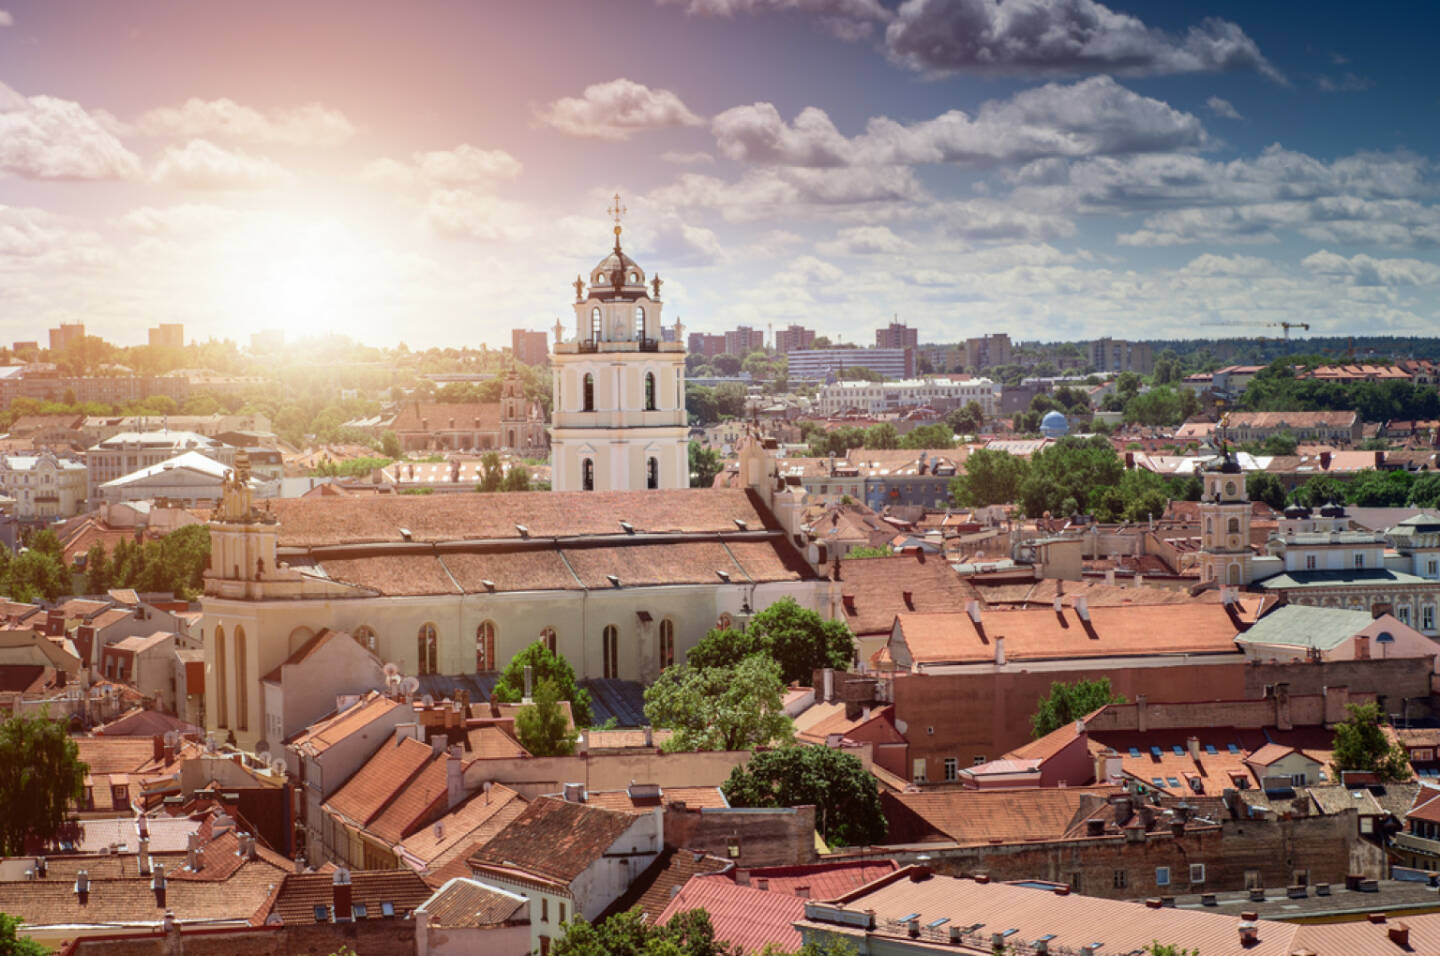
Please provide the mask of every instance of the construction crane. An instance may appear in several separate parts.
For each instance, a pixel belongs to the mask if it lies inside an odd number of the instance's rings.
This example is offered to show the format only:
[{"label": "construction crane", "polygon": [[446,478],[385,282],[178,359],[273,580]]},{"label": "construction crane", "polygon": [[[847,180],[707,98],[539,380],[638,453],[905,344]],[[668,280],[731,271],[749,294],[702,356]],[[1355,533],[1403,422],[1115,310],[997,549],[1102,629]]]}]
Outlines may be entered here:
[{"label": "construction crane", "polygon": [[[1255,322],[1243,320],[1214,320],[1199,323],[1206,326],[1241,326],[1252,327],[1256,326],[1279,327],[1283,328],[1283,337],[1285,341],[1289,341],[1291,329],[1302,329],[1308,331],[1310,327],[1309,323],[1283,321]],[[1268,337],[1259,337],[1263,342]]]},{"label": "construction crane", "polygon": [[[1295,328],[1302,328],[1306,331],[1310,331],[1310,323],[1250,323],[1242,318],[1233,318],[1233,320],[1213,320],[1200,325],[1247,325],[1247,327],[1254,327],[1254,325],[1266,325],[1271,328],[1284,328],[1284,341],[1290,341],[1290,329]],[[1266,335],[1260,335],[1260,341],[1267,341]]]}]

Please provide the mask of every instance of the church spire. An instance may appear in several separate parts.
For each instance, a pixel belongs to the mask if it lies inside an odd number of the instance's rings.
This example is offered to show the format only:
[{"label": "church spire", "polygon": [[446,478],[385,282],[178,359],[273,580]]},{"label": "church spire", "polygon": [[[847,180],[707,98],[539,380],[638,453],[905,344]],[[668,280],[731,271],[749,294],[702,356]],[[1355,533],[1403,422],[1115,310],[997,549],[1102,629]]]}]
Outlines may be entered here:
[{"label": "church spire", "polygon": [[621,250],[620,236],[622,232],[621,219],[629,210],[622,205],[620,196],[617,192],[613,197],[612,205],[607,210],[607,214],[611,216],[614,222],[615,245],[613,250],[618,254]]}]

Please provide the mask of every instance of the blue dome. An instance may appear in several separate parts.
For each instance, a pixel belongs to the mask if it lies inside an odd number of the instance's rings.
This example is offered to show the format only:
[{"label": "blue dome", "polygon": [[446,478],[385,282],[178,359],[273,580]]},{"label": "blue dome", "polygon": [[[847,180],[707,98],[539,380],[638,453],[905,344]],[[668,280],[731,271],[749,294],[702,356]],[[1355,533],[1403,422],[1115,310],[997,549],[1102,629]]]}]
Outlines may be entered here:
[{"label": "blue dome", "polygon": [[1040,430],[1046,437],[1057,438],[1068,434],[1068,422],[1064,414],[1056,410],[1052,410],[1044,415],[1041,421]]}]

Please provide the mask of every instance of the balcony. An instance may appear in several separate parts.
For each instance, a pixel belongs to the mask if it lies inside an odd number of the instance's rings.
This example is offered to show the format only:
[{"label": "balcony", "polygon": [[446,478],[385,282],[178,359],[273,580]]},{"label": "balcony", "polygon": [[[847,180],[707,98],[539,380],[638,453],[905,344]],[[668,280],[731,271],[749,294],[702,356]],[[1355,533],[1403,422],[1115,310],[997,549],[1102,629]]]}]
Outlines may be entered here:
[{"label": "balcony", "polygon": [[1440,858],[1440,840],[1424,838],[1408,832],[1398,832],[1392,838],[1392,846],[1396,849],[1427,855]]}]

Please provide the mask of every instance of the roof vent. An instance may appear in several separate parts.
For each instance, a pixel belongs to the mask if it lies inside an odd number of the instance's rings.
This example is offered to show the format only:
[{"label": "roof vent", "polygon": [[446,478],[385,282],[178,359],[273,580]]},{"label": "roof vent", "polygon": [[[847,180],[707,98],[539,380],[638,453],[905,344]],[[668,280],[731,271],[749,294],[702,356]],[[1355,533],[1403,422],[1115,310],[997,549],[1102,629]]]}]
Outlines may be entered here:
[{"label": "roof vent", "polygon": [[616,588],[620,588],[620,580],[616,574],[606,574],[607,579],[612,586]]},{"label": "roof vent", "polygon": [[528,539],[529,533],[527,526],[521,524],[517,524],[514,526],[522,539]]},{"label": "roof vent", "polygon": [[967,605],[966,610],[974,623],[979,624],[981,621],[981,608],[978,600],[972,598]]},{"label": "roof vent", "polygon": [[716,572],[721,581],[728,583],[731,581],[731,577],[728,571],[722,570],[717,570]]},{"label": "roof vent", "polygon": [[633,535],[635,532],[634,526],[629,522],[622,519],[619,523],[623,531],[628,535]]},{"label": "roof vent", "polygon": [[743,532],[748,530],[747,522],[739,518],[734,518],[734,522],[738,529]]},{"label": "roof vent", "polygon": [[399,530],[402,539],[408,542],[413,540],[413,536],[411,530],[402,526]]}]

